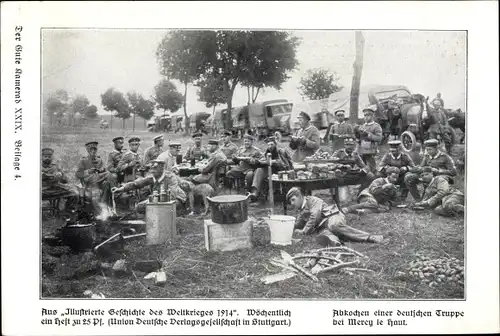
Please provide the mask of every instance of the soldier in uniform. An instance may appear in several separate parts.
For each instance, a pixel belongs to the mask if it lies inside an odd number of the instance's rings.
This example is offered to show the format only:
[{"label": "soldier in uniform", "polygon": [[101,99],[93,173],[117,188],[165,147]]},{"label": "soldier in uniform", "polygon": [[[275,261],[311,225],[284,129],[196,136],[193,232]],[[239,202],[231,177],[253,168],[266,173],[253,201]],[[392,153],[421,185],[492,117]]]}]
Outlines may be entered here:
[{"label": "soldier in uniform", "polygon": [[348,226],[346,218],[344,214],[340,212],[336,205],[329,205],[321,199],[315,196],[304,196],[299,188],[293,187],[288,192],[286,196],[287,202],[290,202],[298,211],[295,224],[295,233],[302,234],[306,234],[320,233],[317,237],[317,241],[320,245],[327,246],[334,246],[343,244],[341,239],[347,241],[362,242],[381,243],[384,238],[380,235],[373,235],[355,228]]},{"label": "soldier in uniform", "polygon": [[232,158],[233,162],[238,165],[234,167],[227,173],[228,178],[235,179],[245,178],[246,183],[248,187],[252,184],[254,170],[259,161],[263,155],[260,149],[253,145],[254,141],[254,136],[245,133],[243,142],[243,146],[239,147],[237,151]]},{"label": "soldier in uniform", "polygon": [[300,129],[291,137],[290,148],[295,151],[292,156],[292,162],[302,162],[306,157],[311,156],[319,149],[320,145],[320,138],[318,129],[310,123],[311,117],[305,112],[303,111],[298,114],[298,121],[300,125]]},{"label": "soldier in uniform", "polygon": [[330,132],[330,138],[332,145],[332,150],[334,151],[338,149],[343,148],[344,143],[343,142],[343,138],[347,135],[353,135],[353,126],[345,121],[345,110],[339,110],[335,112],[335,116],[337,120],[332,126]]},{"label": "soldier in uniform", "polygon": [[418,190],[418,186],[421,182],[420,175],[425,167],[430,167],[434,176],[443,175],[450,177],[450,182],[452,181],[452,177],[456,176],[457,172],[454,161],[448,154],[441,152],[438,148],[439,141],[435,139],[429,139],[424,142],[426,152],[420,165],[413,168],[404,176],[404,182],[413,197],[415,201],[419,201],[421,196]]},{"label": "soldier in uniform", "polygon": [[153,138],[154,144],[150,147],[146,149],[144,156],[144,166],[149,167],[151,161],[156,159],[163,151],[164,139],[163,135],[158,135]]},{"label": "soldier in uniform", "polygon": [[378,173],[378,177],[387,177],[387,169],[391,167],[395,167],[399,169],[399,178],[396,184],[402,187],[401,192],[401,197],[404,201],[408,194],[408,190],[404,182],[404,177],[415,165],[411,157],[406,153],[401,151],[401,141],[398,140],[388,141],[389,149],[389,153],[386,153],[382,158],[379,164]]},{"label": "soldier in uniform", "polygon": [[129,145],[129,150],[124,153],[118,165],[119,171],[123,172],[124,176],[124,182],[127,182],[135,180],[137,176],[142,173],[142,161],[138,150],[140,146],[140,138],[136,136],[132,136],[128,141]]},{"label": "soldier in uniform", "polygon": [[365,123],[356,130],[356,136],[358,139],[358,152],[365,163],[368,165],[370,172],[376,175],[376,164],[375,157],[378,152],[378,144],[382,141],[383,135],[382,129],[380,125],[374,121],[374,114],[377,108],[375,104],[367,107],[363,110]]},{"label": "soldier in uniform", "polygon": [[92,141],[85,144],[88,156],[83,157],[80,161],[75,175],[77,179],[81,181],[82,185],[93,188],[97,187],[102,190],[101,200],[109,204],[110,198],[110,189],[113,182],[111,174],[106,168],[101,157],[97,155],[98,147],[98,142]]},{"label": "soldier in uniform", "polygon": [[122,157],[124,151],[123,146],[124,148],[124,138],[121,136],[113,138],[114,147],[113,151],[109,153],[107,161],[107,169],[110,173],[114,175],[113,178],[118,182],[122,182],[123,178],[123,174],[118,170],[118,165]]},{"label": "soldier in uniform", "polygon": [[159,160],[163,161],[165,164],[165,170],[170,172],[173,168],[173,167],[177,165],[177,158],[181,150],[181,144],[177,142],[172,142],[168,145],[169,149],[168,150],[160,154],[157,158]]},{"label": "soldier in uniform", "polygon": [[232,158],[238,149],[238,146],[231,141],[232,139],[232,132],[228,130],[223,130],[221,138],[222,142],[220,145],[220,149],[225,155],[228,159]]},{"label": "soldier in uniform", "polygon": [[196,161],[200,161],[209,157],[207,150],[202,146],[202,133],[198,132],[197,132],[192,135],[192,137],[194,140],[194,145],[189,147],[185,155],[185,159],[188,161],[195,159]]},{"label": "soldier in uniform", "polygon": [[400,171],[397,167],[388,167],[385,171],[386,177],[380,177],[374,180],[366,189],[362,190],[358,197],[358,203],[342,209],[342,212],[347,213],[354,213],[375,212],[388,211],[390,206],[397,204],[397,188],[395,184],[397,183],[399,177]]},{"label": "soldier in uniform", "polygon": [[460,191],[451,187],[449,183],[449,176],[441,175],[434,176],[433,172],[431,167],[425,167],[420,179],[425,184],[427,184],[422,201],[415,203],[415,206],[421,206],[427,208],[433,208],[438,215],[446,216],[461,215],[464,213],[464,194]]},{"label": "soldier in uniform", "polygon": [[251,186],[250,199],[253,203],[258,199],[260,194],[262,185],[266,177],[268,177],[268,167],[269,163],[267,158],[270,153],[271,157],[271,167],[273,175],[279,171],[293,170],[293,164],[290,156],[286,150],[278,147],[276,137],[271,136],[266,139],[267,147],[263,157],[259,162],[260,166],[254,171],[253,180]]},{"label": "soldier in uniform", "polygon": [[222,166],[226,164],[226,157],[219,147],[219,142],[213,138],[208,141],[209,151],[210,155],[206,165],[200,168],[200,174],[193,176],[192,181],[197,184],[201,184],[206,183],[215,186],[216,182],[215,180],[218,171]]},{"label": "soldier in uniform", "polygon": [[58,197],[62,198],[65,197],[77,197],[77,193],[68,186],[68,180],[64,173],[58,164],[53,161],[53,156],[54,150],[51,148],[42,148],[42,154],[41,174],[42,184],[42,199]]},{"label": "soldier in uniform", "polygon": [[369,171],[367,166],[359,153],[355,151],[355,140],[353,136],[346,136],[344,139],[344,148],[336,150],[333,154],[335,165],[335,173],[340,185],[352,185],[361,184],[360,191],[368,187],[375,178],[375,175]]}]

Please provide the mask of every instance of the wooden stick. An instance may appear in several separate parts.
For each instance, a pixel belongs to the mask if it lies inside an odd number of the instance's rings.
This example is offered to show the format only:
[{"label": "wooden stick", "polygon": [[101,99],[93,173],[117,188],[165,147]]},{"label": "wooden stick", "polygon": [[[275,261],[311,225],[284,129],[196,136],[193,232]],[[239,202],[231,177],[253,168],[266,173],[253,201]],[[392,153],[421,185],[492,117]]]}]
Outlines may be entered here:
[{"label": "wooden stick", "polygon": [[315,256],[317,255],[299,255],[293,257],[293,260],[309,258],[314,258],[323,259],[336,262],[338,263],[342,263],[343,262],[339,259],[331,257],[321,255],[317,257]]},{"label": "wooden stick", "polygon": [[301,272],[309,278],[315,281],[319,281],[319,279],[314,275],[304,268],[292,262],[290,263],[291,267],[292,267],[296,269]]},{"label": "wooden stick", "polygon": [[348,267],[341,269],[344,271],[358,271],[367,272],[371,272],[375,273],[375,271],[370,269],[364,268],[349,268]]},{"label": "wooden stick", "polygon": [[94,252],[98,250],[101,247],[107,243],[113,240],[119,236],[121,236],[121,233],[118,233],[114,235],[107,239],[106,240],[95,247],[94,248]]},{"label": "wooden stick", "polygon": [[271,153],[268,153],[267,157],[268,161],[268,172],[269,194],[268,192],[269,201],[270,215],[274,215],[274,193],[273,189],[272,172],[272,164],[271,166],[272,158]]},{"label": "wooden stick", "polygon": [[270,259],[272,260],[269,260],[270,263],[275,266],[290,270],[294,272],[296,272],[298,271],[294,268],[284,264],[278,261],[274,260]]},{"label": "wooden stick", "polygon": [[311,251],[312,252],[318,252],[333,251],[344,250],[352,253],[358,256],[367,258],[364,255],[348,247],[344,246],[340,246],[336,247],[331,247],[319,249]]},{"label": "wooden stick", "polygon": [[318,273],[321,273],[337,269],[348,266],[358,264],[359,262],[359,260],[354,260],[356,261],[342,263],[340,264],[335,265],[328,267],[325,268],[319,271]]}]

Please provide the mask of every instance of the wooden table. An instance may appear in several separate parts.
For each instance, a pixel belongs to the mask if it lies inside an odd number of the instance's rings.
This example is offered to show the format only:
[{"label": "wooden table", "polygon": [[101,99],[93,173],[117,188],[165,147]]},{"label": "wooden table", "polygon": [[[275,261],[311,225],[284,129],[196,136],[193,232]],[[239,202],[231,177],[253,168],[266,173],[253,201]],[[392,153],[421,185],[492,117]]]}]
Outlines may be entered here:
[{"label": "wooden table", "polygon": [[338,186],[339,188],[338,180],[334,178],[324,179],[307,179],[285,180],[273,179],[273,189],[277,191],[278,195],[282,198],[284,212],[285,216],[287,212],[287,206],[286,195],[289,190],[293,187],[298,187],[302,189],[306,195],[311,195],[313,190],[317,190],[330,189],[332,197],[332,201],[339,206],[339,199]]},{"label": "wooden table", "polygon": [[179,166],[179,176],[182,177],[188,177],[190,176],[199,174],[199,167],[195,165],[194,167],[189,165],[190,166]]}]

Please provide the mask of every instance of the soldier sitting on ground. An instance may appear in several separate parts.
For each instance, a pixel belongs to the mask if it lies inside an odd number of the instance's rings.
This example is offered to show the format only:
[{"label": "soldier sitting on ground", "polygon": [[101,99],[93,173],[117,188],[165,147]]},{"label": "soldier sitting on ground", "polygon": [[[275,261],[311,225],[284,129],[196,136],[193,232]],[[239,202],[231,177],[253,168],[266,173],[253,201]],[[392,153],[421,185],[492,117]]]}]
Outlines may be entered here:
[{"label": "soldier sitting on ground", "polygon": [[389,153],[386,153],[382,158],[379,164],[378,173],[378,177],[387,177],[387,169],[391,167],[395,167],[399,169],[399,177],[396,183],[398,185],[401,187],[401,199],[405,200],[408,194],[408,189],[404,183],[404,177],[415,165],[412,159],[408,154],[401,151],[401,141],[397,140],[388,142],[389,148]]},{"label": "soldier sitting on ground", "polygon": [[419,206],[427,208],[433,208],[436,213],[443,216],[463,215],[465,209],[464,206],[464,194],[460,191],[450,186],[448,176],[442,175],[434,176],[431,167],[426,167],[420,178],[423,183],[427,184],[422,201],[415,203],[415,206]]},{"label": "soldier sitting on ground", "polygon": [[64,173],[58,164],[53,161],[53,156],[54,150],[51,148],[42,148],[42,154],[41,174],[42,184],[42,200],[46,199],[63,198],[68,198],[67,202],[70,201],[76,201],[77,193],[68,184],[68,180]]},{"label": "soldier sitting on ground", "polygon": [[362,242],[381,243],[384,238],[380,235],[372,235],[368,233],[354,228],[347,225],[347,221],[345,215],[341,213],[335,205],[329,205],[321,199],[315,196],[304,196],[299,188],[293,187],[288,192],[286,196],[287,202],[290,202],[298,211],[295,226],[295,233],[308,235],[309,234],[318,233],[317,242],[324,246],[334,246],[343,244],[341,239],[347,241]]},{"label": "soldier sitting on ground", "polygon": [[358,197],[358,203],[342,209],[342,212],[346,213],[354,213],[361,214],[367,212],[381,212],[388,211],[392,205],[397,204],[397,188],[395,184],[397,183],[400,173],[399,169],[395,167],[390,167],[385,170],[387,177],[379,177],[372,182],[369,187],[361,191]]}]

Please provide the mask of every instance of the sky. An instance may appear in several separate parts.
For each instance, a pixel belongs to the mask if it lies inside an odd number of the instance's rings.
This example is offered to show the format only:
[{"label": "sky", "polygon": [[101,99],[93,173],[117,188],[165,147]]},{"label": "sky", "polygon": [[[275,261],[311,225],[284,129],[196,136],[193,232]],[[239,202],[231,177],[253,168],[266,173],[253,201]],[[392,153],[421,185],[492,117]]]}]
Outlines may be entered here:
[{"label": "sky", "polygon": [[[156,49],[166,30],[68,30],[58,29],[42,31],[42,92],[44,96],[59,89],[66,89],[71,95],[82,94],[98,107],[98,113],[105,113],[100,103],[100,95],[111,86],[123,92],[135,91],[149,98],[153,93],[154,86],[161,80],[155,54]],[[466,108],[466,32],[394,31],[364,31],[365,41],[364,60],[361,84],[374,84],[405,85],[413,92],[432,97],[441,92],[447,108]],[[303,31],[291,31],[302,40],[297,50],[298,66],[280,91],[266,89],[259,94],[258,100],[285,98],[292,102],[302,100],[298,87],[301,78],[308,69],[325,68],[338,74],[340,83],[346,87],[350,87],[355,56],[354,31]],[[187,113],[213,111],[197,100],[196,87],[188,87]],[[247,89],[238,87],[233,98],[233,106],[247,105]],[[180,92],[184,89],[177,83]]]}]

